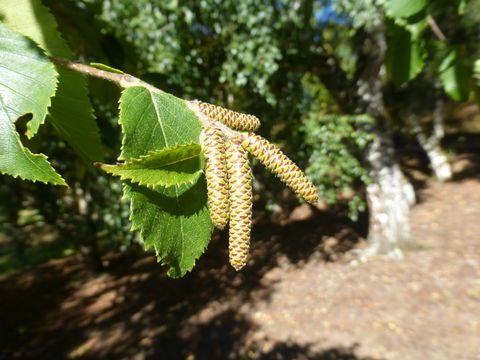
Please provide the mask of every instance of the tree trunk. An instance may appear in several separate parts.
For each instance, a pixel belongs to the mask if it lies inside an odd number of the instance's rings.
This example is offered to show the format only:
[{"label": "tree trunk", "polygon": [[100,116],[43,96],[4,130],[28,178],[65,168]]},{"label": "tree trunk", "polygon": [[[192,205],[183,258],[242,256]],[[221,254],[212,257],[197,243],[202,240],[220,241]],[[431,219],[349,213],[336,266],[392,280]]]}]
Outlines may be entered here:
[{"label": "tree trunk", "polygon": [[376,136],[366,149],[365,157],[371,181],[367,186],[367,199],[369,215],[369,232],[367,240],[367,247],[360,253],[359,260],[364,261],[377,254],[384,254],[395,259],[403,258],[402,249],[403,245],[411,240],[410,225],[410,208],[415,202],[415,195],[413,187],[406,179],[395,159],[395,153],[388,126],[385,107],[383,99],[382,76],[385,72],[384,61],[384,55],[386,48],[385,31],[379,31],[373,36],[374,41],[364,43],[364,66],[358,78],[358,92],[363,104],[363,110],[375,119],[375,123],[367,130],[373,132]]},{"label": "tree trunk", "polygon": [[404,177],[401,170],[395,160],[393,143],[389,134],[385,108],[383,98],[382,79],[385,73],[384,56],[386,48],[385,29],[381,26],[373,33],[358,31],[355,40],[362,49],[357,62],[357,72],[353,80],[348,79],[335,57],[322,56],[321,61],[324,66],[314,68],[316,74],[334,97],[342,110],[346,113],[368,114],[375,120],[375,124],[362,125],[362,130],[370,131],[378,135],[367,148],[364,159],[372,182],[367,187],[367,200],[369,207],[369,231],[367,247],[359,256],[359,260],[365,260],[376,254],[386,254],[397,259],[402,257],[401,249],[403,244],[411,239],[409,218],[410,214],[410,208],[415,202],[415,195],[413,187]]},{"label": "tree trunk", "polygon": [[411,241],[409,212],[410,208],[415,202],[415,195],[413,187],[405,178],[399,166],[394,160],[394,152],[391,140],[385,132],[378,132],[376,137],[370,145],[366,155],[369,166],[369,174],[372,180],[367,186],[367,198],[369,213],[369,230],[367,248],[360,254],[360,260],[364,261],[376,254],[384,254],[395,259],[399,259],[403,257],[401,249],[405,243]]},{"label": "tree trunk", "polygon": [[443,101],[438,99],[433,115],[433,129],[432,133],[428,138],[415,114],[410,114],[408,118],[418,141],[420,145],[426,153],[430,161],[431,166],[436,178],[440,181],[449,181],[452,177],[452,170],[446,154],[442,150],[440,143],[444,135],[443,120]]}]

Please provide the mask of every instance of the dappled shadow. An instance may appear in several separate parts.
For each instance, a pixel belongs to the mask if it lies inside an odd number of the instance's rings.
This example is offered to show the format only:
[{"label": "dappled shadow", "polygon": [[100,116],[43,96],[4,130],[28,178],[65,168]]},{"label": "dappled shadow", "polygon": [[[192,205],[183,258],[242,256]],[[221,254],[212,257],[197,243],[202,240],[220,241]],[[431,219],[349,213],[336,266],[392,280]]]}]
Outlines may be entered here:
[{"label": "dappled shadow", "polygon": [[146,359],[196,359],[201,360],[216,359],[243,358],[246,354],[248,350],[245,346],[246,338],[253,325],[249,320],[232,310],[227,310],[216,315],[209,313],[201,314],[190,320],[190,326],[184,328],[173,338],[163,337],[158,339],[153,344],[154,351]]},{"label": "dappled shadow", "polygon": [[[4,279],[0,280],[0,335],[0,359],[7,359],[14,358],[16,350],[23,347],[26,339],[31,340],[30,346],[40,350],[48,346],[48,342],[53,340],[43,336],[37,337],[31,330],[42,328],[53,320],[47,317],[47,310],[58,308],[63,301],[70,282],[86,275],[86,270],[78,256],[73,256],[67,259],[53,260],[46,264],[38,265],[35,269],[14,275]],[[31,350],[27,346],[26,355]]]},{"label": "dappled shadow", "polygon": [[452,169],[454,173],[452,181],[462,181],[468,179],[480,179],[480,134],[456,134],[458,135],[447,136],[444,143],[444,148],[453,153],[452,158]]},{"label": "dappled shadow", "polygon": [[377,360],[370,357],[360,357],[355,354],[359,345],[355,344],[348,347],[331,347],[324,350],[314,351],[310,345],[300,345],[290,341],[286,342],[275,341],[267,337],[255,340],[249,340],[249,333],[256,328],[252,322],[236,312],[229,310],[211,318],[207,316],[204,320],[186,329],[174,339],[162,338],[151,344],[155,350],[145,358],[149,360],[160,359],[170,359],[174,360],[189,359],[205,360],[216,359],[246,359],[269,360],[288,360],[292,359],[303,360]]},{"label": "dappled shadow", "polygon": [[[290,263],[301,265],[309,260],[311,256],[316,256],[326,261],[336,260],[343,254],[355,247],[366,234],[366,218],[364,213],[357,223],[350,221],[344,213],[342,217],[342,210],[320,211],[313,207],[304,204],[294,210],[288,220],[280,224],[267,221],[260,221],[253,227],[253,235],[254,243],[252,247],[258,262],[267,262],[269,266],[273,266],[272,261],[276,263],[279,258],[286,257]],[[299,219],[294,219],[297,212],[307,213]]]},{"label": "dappled shadow", "polygon": [[454,175],[452,180],[459,182],[468,179],[475,179],[480,180],[480,152],[478,153],[468,153],[458,154],[455,158],[454,171]]},{"label": "dappled shadow", "polygon": [[[108,273],[93,277],[87,275],[78,259],[72,258],[60,260],[44,265],[45,271],[39,268],[4,279],[0,283],[1,294],[0,306],[2,310],[1,333],[8,334],[0,339],[1,359],[61,359],[70,357],[119,358],[132,358],[146,349],[151,349],[152,343],[168,343],[172,353],[178,352],[177,343],[183,348],[194,326],[204,327],[211,315],[237,307],[250,296],[246,289],[255,286],[243,287],[244,280],[222,261],[206,256],[201,264],[184,278],[176,280],[166,277],[161,266],[156,263],[152,255],[133,252],[129,254],[106,256],[104,260]],[[81,283],[75,283],[75,276],[81,276]],[[228,308],[223,307],[222,303],[228,303]],[[225,330],[219,333],[226,336]]]},{"label": "dappled shadow", "polygon": [[355,353],[359,345],[355,344],[349,347],[334,347],[319,351],[313,351],[310,346],[302,346],[292,343],[276,343],[272,349],[266,353],[261,355],[258,359],[265,360],[288,360],[292,359],[301,360],[381,360],[378,358],[358,356]]},{"label": "dappled shadow", "polygon": [[417,192],[425,188],[429,179],[430,179],[432,175],[429,166],[429,161],[426,155],[422,152],[420,148],[407,147],[397,154],[397,159],[407,179],[413,186],[416,192]]},{"label": "dappled shadow", "polygon": [[226,231],[215,233],[207,251],[199,260],[193,271],[181,279],[170,279],[165,274],[165,268],[156,263],[154,255],[137,248],[122,254],[108,254],[103,257],[104,273],[91,275],[77,256],[56,260],[30,270],[0,280],[1,334],[7,334],[0,339],[0,359],[53,359],[79,358],[111,359],[150,358],[183,359],[191,353],[197,358],[224,359],[225,354],[238,353],[245,350],[244,338],[253,324],[239,315],[241,306],[246,303],[268,300],[274,283],[265,274],[285,261],[301,267],[313,254],[327,260],[334,260],[338,254],[351,248],[359,239],[358,233],[346,219],[331,212],[319,211],[307,205],[302,205],[280,224],[270,221],[263,214],[258,214],[252,237],[252,251],[249,263],[242,271],[236,272],[228,263],[228,235]]}]

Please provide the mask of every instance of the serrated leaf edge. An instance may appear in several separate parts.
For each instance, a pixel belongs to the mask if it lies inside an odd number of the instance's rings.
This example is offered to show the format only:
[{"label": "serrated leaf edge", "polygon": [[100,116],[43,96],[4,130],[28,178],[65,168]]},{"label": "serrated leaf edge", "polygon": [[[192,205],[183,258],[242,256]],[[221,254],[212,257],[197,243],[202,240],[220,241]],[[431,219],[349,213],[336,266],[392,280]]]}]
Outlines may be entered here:
[{"label": "serrated leaf edge", "polygon": [[[140,225],[136,225],[133,220],[133,215],[139,210],[136,208],[134,208],[132,199],[127,193],[126,189],[126,185],[123,185],[123,191],[122,200],[130,200],[130,209],[128,218],[131,225],[129,231],[132,232],[138,232],[142,241],[145,252],[151,249],[155,250],[155,257],[158,263],[164,266],[168,267],[167,275],[172,278],[180,278],[191,272],[195,267],[200,256],[203,255],[207,248],[209,243],[207,243],[203,249],[202,253],[195,257],[191,268],[183,273],[183,275],[175,276],[171,273],[174,267],[167,263],[159,254],[159,252],[154,244],[153,245],[145,243],[145,237],[144,235],[145,231]],[[210,231],[210,235],[213,231],[213,225]]]},{"label": "serrated leaf edge", "polygon": [[[52,99],[55,95],[58,89],[59,77],[59,73],[56,66],[49,60],[48,55],[46,51],[39,43],[29,36],[19,31],[12,29],[7,23],[3,22],[1,23],[11,31],[24,37],[33,42],[45,57],[49,65],[54,71],[55,75],[54,86],[54,90],[52,94],[49,98],[44,117],[39,123],[37,128],[33,130],[33,118],[26,123],[27,130],[25,134],[29,140],[34,137],[37,133],[40,127],[40,126],[44,124],[48,113],[49,113],[48,109],[51,107],[51,103]],[[20,115],[15,121],[20,117],[27,114],[32,113],[27,111],[27,113]]]},{"label": "serrated leaf edge", "polygon": [[[78,74],[81,82],[86,91],[86,99],[88,104],[87,111],[93,121],[95,129],[98,135],[101,144],[100,134],[100,130],[96,121],[96,118],[92,103],[90,99],[90,92],[88,86],[87,80],[79,74]],[[63,40],[65,46],[70,55],[73,56],[73,51],[69,43],[65,38],[59,28],[58,22],[55,16],[52,12],[49,7],[41,3],[40,5],[53,18],[54,30],[60,39]],[[56,70],[57,76],[57,80],[55,86],[55,92],[50,98],[50,103],[47,109],[47,114],[54,118],[50,111],[52,98],[55,97],[58,88],[60,73],[55,65],[50,61]],[[26,37],[31,39],[48,57],[50,51],[42,46],[36,41],[29,36],[20,32],[19,33]],[[87,154],[82,151],[78,151],[79,155],[85,159],[85,160],[90,158]],[[76,152],[78,150],[74,146],[70,144],[68,140],[62,137],[60,133],[58,135],[67,141],[68,145]],[[50,56],[55,56],[55,54],[51,53]],[[52,118],[49,120],[53,122]],[[28,130],[28,123],[27,128]]]},{"label": "serrated leaf edge", "polygon": [[[171,271],[175,268],[172,266],[164,262],[162,258],[159,258],[158,251],[154,245],[147,245],[145,242],[144,230],[140,225],[136,225],[133,220],[134,213],[138,211],[133,205],[132,197],[127,194],[127,184],[124,184],[123,191],[122,200],[129,200],[130,202],[129,220],[131,225],[129,230],[132,232],[138,231],[141,239],[144,246],[145,251],[147,251],[151,248],[155,249],[155,254],[157,262],[170,268],[167,273],[171,278],[178,278],[184,276],[188,273],[192,271],[201,255],[204,253],[208,245],[208,242],[203,249],[202,253],[195,257],[192,265],[191,269],[185,271],[183,275],[178,276],[174,276]],[[118,102],[119,116],[118,122],[123,128],[122,103],[122,98],[124,94],[129,88],[138,87],[143,88],[152,93],[157,92],[152,89],[141,84],[137,84],[133,86],[126,87],[121,91],[121,95]],[[123,147],[125,143],[125,136],[122,140],[121,150],[123,151]],[[199,170],[199,175],[203,174],[203,170]],[[118,160],[126,160],[119,156]],[[198,175],[194,181],[198,181],[199,177]],[[213,231],[213,225],[210,230],[211,234]],[[177,184],[172,186],[178,186]],[[185,145],[183,144],[177,144],[180,145]]]},{"label": "serrated leaf edge", "polygon": [[198,180],[199,176],[203,173],[202,169],[196,172],[195,176],[190,180],[170,185],[158,183],[154,184],[133,180],[130,176],[114,174],[108,170],[110,167],[131,165],[139,163],[149,157],[157,155],[161,153],[170,151],[185,147],[188,147],[193,145],[198,146],[199,151],[197,155],[193,155],[174,162],[168,163],[164,166],[168,166],[172,165],[188,160],[192,159],[201,155],[201,145],[194,142],[186,144],[178,144],[173,147],[156,150],[152,150],[145,155],[143,155],[138,158],[134,158],[127,161],[121,164],[114,165],[108,164],[104,164],[96,163],[100,166],[102,170],[114,176],[118,176],[122,181],[126,181],[153,189],[157,186],[166,187],[170,187],[178,185],[193,184]]},{"label": "serrated leaf edge", "polygon": [[[16,137],[20,144],[23,154],[27,154],[28,153],[34,157],[42,158],[48,162],[54,172],[59,178],[59,182],[54,182],[46,181],[39,179],[33,179],[27,178],[19,174],[12,174],[0,170],[0,174],[8,176],[15,178],[19,178],[26,181],[37,182],[62,186],[68,186],[68,185],[61,175],[56,171],[48,160],[48,156],[42,153],[34,153],[29,149],[22,144],[18,133],[14,128],[13,130],[16,135]],[[14,125],[10,123],[12,126]]]},{"label": "serrated leaf edge", "polygon": [[120,180],[125,181],[127,181],[131,183],[141,185],[153,190],[157,187],[172,188],[170,187],[189,184],[193,184],[197,181],[199,177],[203,172],[203,170],[199,170],[198,172],[194,173],[196,175],[190,180],[173,184],[164,184],[158,183],[156,184],[146,183],[142,181],[137,181],[133,180],[127,176],[108,173],[114,176],[119,176]]},{"label": "serrated leaf edge", "polygon": [[191,147],[193,146],[198,147],[199,150],[197,155],[193,155],[189,157],[183,158],[180,160],[165,164],[164,166],[168,166],[187,160],[197,157],[201,154],[201,144],[194,142],[184,144],[178,144],[172,147],[164,148],[150,151],[146,154],[139,157],[130,159],[123,163],[118,165],[124,166],[127,165],[132,165],[141,162],[149,157],[157,156],[163,152],[167,152],[181,148],[186,147]]}]

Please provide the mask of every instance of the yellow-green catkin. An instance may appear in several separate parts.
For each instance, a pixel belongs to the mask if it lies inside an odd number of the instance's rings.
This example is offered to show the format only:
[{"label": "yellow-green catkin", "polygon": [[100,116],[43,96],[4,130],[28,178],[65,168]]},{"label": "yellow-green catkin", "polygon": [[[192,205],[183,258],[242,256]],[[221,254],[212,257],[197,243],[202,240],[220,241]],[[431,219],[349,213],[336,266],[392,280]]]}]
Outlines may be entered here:
[{"label": "yellow-green catkin", "polygon": [[205,174],[207,183],[208,201],[211,219],[214,225],[218,228],[223,229],[228,222],[229,214],[229,205],[228,190],[227,173],[225,153],[226,149],[225,144],[221,130],[213,126],[209,126],[204,129],[202,141],[202,147],[206,162],[205,165]]},{"label": "yellow-green catkin", "polygon": [[252,221],[252,174],[250,165],[248,159],[248,154],[241,145],[241,139],[228,139],[226,147],[227,170],[228,176],[230,200],[229,250],[229,256],[230,264],[238,271],[246,264],[248,256],[250,241],[250,236]]},{"label": "yellow-green catkin", "polygon": [[262,137],[252,133],[243,135],[242,146],[268,168],[296,193],[296,195],[302,198],[306,201],[312,204],[318,202],[319,196],[316,188],[305,175],[300,168],[296,165],[277,147]]},{"label": "yellow-green catkin", "polygon": [[239,113],[222,107],[207,103],[199,101],[194,101],[200,111],[205,115],[211,118],[221,122],[231,128],[235,130],[246,131],[254,131],[258,129],[260,125],[260,121],[256,116],[247,114]]}]

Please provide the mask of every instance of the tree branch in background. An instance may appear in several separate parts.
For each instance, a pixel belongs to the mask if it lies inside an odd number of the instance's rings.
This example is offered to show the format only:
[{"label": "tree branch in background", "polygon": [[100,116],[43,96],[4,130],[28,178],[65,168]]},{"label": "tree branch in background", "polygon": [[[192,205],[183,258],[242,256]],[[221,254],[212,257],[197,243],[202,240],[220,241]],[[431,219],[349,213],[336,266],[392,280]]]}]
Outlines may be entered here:
[{"label": "tree branch in background", "polygon": [[446,41],[447,39],[446,37],[434,19],[431,15],[428,15],[427,17],[427,21],[430,28],[437,38],[442,41]]}]

